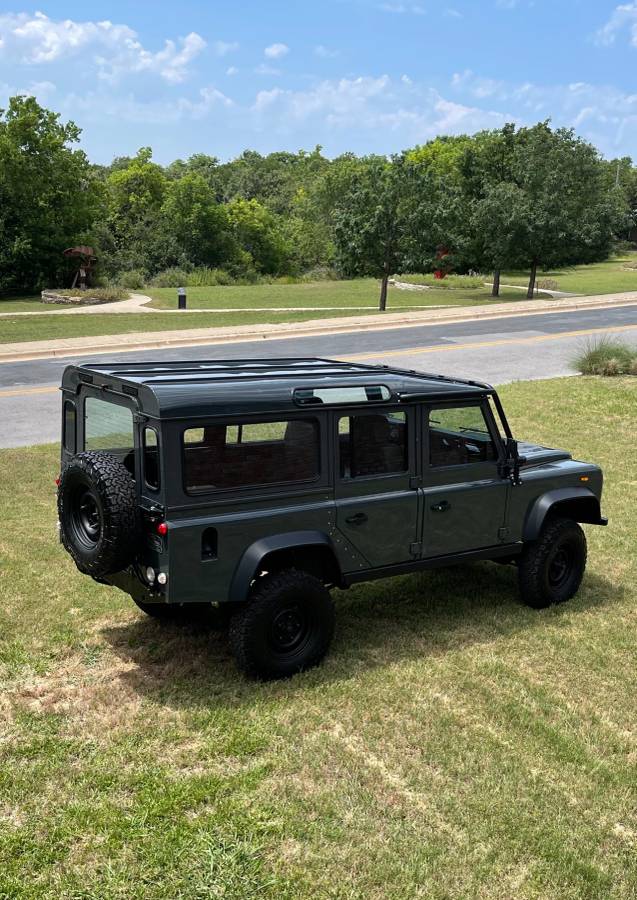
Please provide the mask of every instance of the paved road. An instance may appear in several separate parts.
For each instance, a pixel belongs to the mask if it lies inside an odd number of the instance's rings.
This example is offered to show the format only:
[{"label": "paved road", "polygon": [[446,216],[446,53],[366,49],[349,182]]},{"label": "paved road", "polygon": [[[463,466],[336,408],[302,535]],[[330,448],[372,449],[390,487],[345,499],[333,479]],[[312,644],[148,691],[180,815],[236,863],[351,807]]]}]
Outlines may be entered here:
[{"label": "paved road", "polygon": [[[637,305],[606,309],[530,315],[353,333],[282,339],[125,353],[125,359],[186,359],[295,356],[325,356],[354,359],[484,380],[497,384],[518,380],[543,378],[571,374],[570,360],[588,342],[603,335],[620,337],[624,341],[637,347]],[[0,364],[0,448],[59,440],[59,399],[56,393],[64,367],[81,359],[67,358]],[[109,355],[89,357],[93,362],[113,357]]]}]

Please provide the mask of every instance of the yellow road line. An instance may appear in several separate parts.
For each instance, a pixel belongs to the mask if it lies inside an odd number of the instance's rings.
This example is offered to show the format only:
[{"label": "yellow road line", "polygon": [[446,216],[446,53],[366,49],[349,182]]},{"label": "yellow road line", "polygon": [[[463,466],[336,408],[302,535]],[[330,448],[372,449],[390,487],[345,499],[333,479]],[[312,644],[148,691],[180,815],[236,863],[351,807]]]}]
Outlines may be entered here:
[{"label": "yellow road line", "polygon": [[35,394],[42,394],[56,392],[59,390],[59,386],[39,386],[35,387],[0,390],[0,398],[5,397],[25,396]]},{"label": "yellow road line", "polygon": [[430,345],[423,347],[403,348],[398,350],[380,351],[370,353],[347,355],[346,360],[362,360],[430,353],[483,348],[489,347],[539,342],[571,337],[585,336],[602,333],[614,333],[633,329],[637,329],[637,324],[610,327],[586,329],[520,338],[500,339],[460,344]]},{"label": "yellow road line", "polygon": [[[350,354],[340,357],[347,360],[365,360],[430,353],[477,349],[515,344],[535,343],[572,337],[589,336],[594,334],[623,332],[637,329],[637,323],[628,325],[612,326],[600,328],[593,328],[526,337],[502,339],[459,344],[430,345],[423,347],[416,347],[385,351],[381,350],[375,352],[360,354]],[[39,386],[35,387],[0,390],[0,398],[50,393],[58,391],[58,386]]]}]

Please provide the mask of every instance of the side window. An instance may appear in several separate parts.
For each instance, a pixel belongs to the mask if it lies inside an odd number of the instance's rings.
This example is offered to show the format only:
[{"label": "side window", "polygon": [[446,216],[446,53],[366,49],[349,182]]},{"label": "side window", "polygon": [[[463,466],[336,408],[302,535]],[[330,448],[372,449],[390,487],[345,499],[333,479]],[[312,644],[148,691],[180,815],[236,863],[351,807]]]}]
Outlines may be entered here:
[{"label": "side window", "polygon": [[186,429],[183,434],[184,484],[187,492],[208,491],[317,480],[320,472],[320,438],[319,423],[316,418],[295,419],[272,422],[244,423],[240,425],[222,423]]},{"label": "side window", "polygon": [[482,410],[478,405],[432,409],[429,414],[429,465],[434,466],[443,466],[464,465],[476,462],[492,461],[497,458],[496,449]]},{"label": "side window", "polygon": [[159,447],[157,433],[154,428],[149,427],[145,427],[143,431],[144,476],[147,486],[154,490],[159,490],[160,484]]},{"label": "side window", "polygon": [[64,401],[63,428],[63,444],[65,449],[75,455],[76,449],[76,411],[75,404],[69,400]]},{"label": "side window", "polygon": [[339,454],[341,478],[353,478],[400,473],[406,471],[408,466],[407,449],[407,432],[406,415],[403,411],[390,413],[348,416],[339,419]]}]

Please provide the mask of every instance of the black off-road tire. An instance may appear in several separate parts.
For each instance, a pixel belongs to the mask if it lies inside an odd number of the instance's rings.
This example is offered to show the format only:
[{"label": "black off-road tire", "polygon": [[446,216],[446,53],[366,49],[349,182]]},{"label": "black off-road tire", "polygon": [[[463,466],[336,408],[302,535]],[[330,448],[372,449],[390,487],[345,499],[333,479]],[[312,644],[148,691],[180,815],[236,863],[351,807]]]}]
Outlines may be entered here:
[{"label": "black off-road tire", "polygon": [[63,470],[58,490],[58,511],[62,542],[81,572],[97,578],[125,569],[133,560],[139,544],[141,527],[134,481],[126,468],[115,456],[103,451],[85,451],[76,455]]},{"label": "black off-road tire", "polygon": [[579,588],[585,571],[587,555],[587,544],[585,535],[579,524],[569,519],[552,517],[544,526],[538,539],[526,544],[520,558],[518,572],[520,593],[523,602],[532,608],[541,609],[567,601],[575,595]]},{"label": "black off-road tire", "polygon": [[191,624],[200,625],[216,630],[223,630],[228,627],[232,610],[229,603],[215,609],[211,604],[201,603],[169,604],[159,603],[148,603],[132,598],[137,607],[148,616],[157,620],[186,625]]},{"label": "black off-road tire", "polygon": [[238,667],[248,676],[265,680],[284,678],[318,665],[327,653],[334,633],[335,621],[334,605],[329,592],[319,579],[305,572],[292,569],[265,576],[258,580],[246,605],[232,617],[229,634],[230,642]]}]

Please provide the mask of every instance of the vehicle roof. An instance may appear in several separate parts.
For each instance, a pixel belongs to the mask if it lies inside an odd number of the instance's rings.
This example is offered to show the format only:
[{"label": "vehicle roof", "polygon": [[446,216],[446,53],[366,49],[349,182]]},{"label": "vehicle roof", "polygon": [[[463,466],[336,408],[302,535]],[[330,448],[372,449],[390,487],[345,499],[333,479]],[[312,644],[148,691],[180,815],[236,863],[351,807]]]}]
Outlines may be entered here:
[{"label": "vehicle roof", "polygon": [[66,367],[61,389],[75,392],[81,383],[92,384],[104,391],[111,391],[137,398],[141,413],[158,418],[185,418],[315,409],[321,406],[301,407],[294,401],[294,389],[376,385],[385,385],[390,391],[390,400],[365,404],[371,407],[423,399],[458,399],[482,395],[494,389],[485,383],[385,366],[318,358],[247,359],[194,361],[112,362],[87,363]]}]

